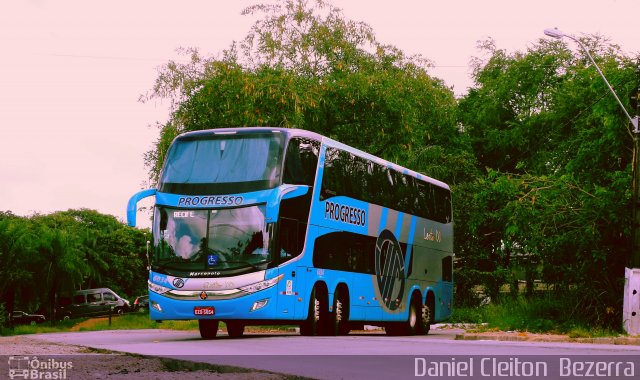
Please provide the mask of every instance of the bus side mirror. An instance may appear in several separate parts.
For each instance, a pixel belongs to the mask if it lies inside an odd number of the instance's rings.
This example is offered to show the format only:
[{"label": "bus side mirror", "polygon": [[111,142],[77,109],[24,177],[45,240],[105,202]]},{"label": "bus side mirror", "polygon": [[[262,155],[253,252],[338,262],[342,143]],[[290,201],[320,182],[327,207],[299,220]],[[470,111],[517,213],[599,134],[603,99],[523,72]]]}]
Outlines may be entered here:
[{"label": "bus side mirror", "polygon": [[284,189],[281,198],[282,200],[289,199],[301,196],[307,194],[310,188],[310,186],[302,185],[291,185],[291,187]]},{"label": "bus side mirror", "polygon": [[145,198],[156,195],[157,189],[148,189],[139,192],[133,195],[129,200],[127,208],[127,222],[130,227],[136,227],[136,221],[137,205],[139,201]]},{"label": "bus side mirror", "polygon": [[159,225],[160,231],[165,231],[167,228],[168,220],[168,216],[166,210],[163,208],[161,208],[160,213],[160,218]]}]

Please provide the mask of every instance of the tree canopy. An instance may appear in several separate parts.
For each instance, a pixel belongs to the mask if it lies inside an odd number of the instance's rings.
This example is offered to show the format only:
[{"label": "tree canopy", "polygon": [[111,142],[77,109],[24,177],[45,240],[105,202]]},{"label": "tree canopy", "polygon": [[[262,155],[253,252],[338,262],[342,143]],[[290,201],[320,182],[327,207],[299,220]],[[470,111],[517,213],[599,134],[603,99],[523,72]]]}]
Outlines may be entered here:
[{"label": "tree canopy", "polygon": [[112,216],[101,214],[93,210],[81,209],[27,217],[16,216],[9,212],[0,212],[0,301],[10,313],[17,306],[28,311],[39,311],[51,316],[56,303],[56,297],[83,288],[108,287],[124,296],[132,296],[146,293],[146,241],[149,237],[148,231],[127,227]]},{"label": "tree canopy", "polygon": [[[468,132],[476,159],[486,173],[468,188],[476,194],[464,214],[469,216],[459,236],[465,243],[465,267],[470,277],[477,275],[474,271],[480,268],[499,277],[497,283],[504,283],[517,270],[526,271],[529,279],[537,279],[558,289],[572,289],[587,300],[581,310],[597,321],[609,320],[606,314],[620,315],[624,266],[630,258],[632,142],[626,117],[595,69],[581,51],[575,54],[562,42],[541,40],[524,52],[508,53],[495,47],[492,41],[486,41],[480,46],[490,57],[486,62],[476,61],[474,68],[475,87],[459,102],[460,121]],[[637,85],[636,64],[615,46],[598,36],[585,36],[583,40],[617,92],[627,100]]]},{"label": "tree canopy", "polygon": [[[346,20],[340,11],[325,1],[312,2],[288,0],[272,5],[261,5],[248,8],[246,14],[263,14],[240,44],[234,43],[218,57],[204,57],[195,49],[185,50],[191,61],[185,64],[170,62],[162,68],[155,85],[148,98],[168,98],[175,107],[169,120],[161,126],[159,138],[153,150],[146,154],[152,178],[157,178],[168,145],[177,134],[187,131],[232,126],[272,126],[301,128],[314,131],[391,160],[402,163],[411,161],[417,170],[437,170],[445,180],[460,177],[460,172],[469,168],[462,138],[456,124],[456,102],[452,92],[443,82],[428,75],[429,62],[421,56],[407,56],[397,48],[377,42],[369,25]],[[455,167],[442,164],[447,156],[455,157],[464,165]]]}]

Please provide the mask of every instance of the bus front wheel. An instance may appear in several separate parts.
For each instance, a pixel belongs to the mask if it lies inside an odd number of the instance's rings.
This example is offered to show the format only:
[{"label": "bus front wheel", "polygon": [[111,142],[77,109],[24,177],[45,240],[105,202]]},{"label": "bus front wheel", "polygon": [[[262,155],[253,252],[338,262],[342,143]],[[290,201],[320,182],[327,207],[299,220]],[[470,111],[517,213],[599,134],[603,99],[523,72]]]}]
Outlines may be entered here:
[{"label": "bus front wheel", "polygon": [[236,321],[227,321],[226,323],[228,335],[231,338],[238,338],[243,336],[245,328],[244,324],[240,322]]},{"label": "bus front wheel", "polygon": [[218,320],[206,320],[202,319],[198,321],[199,325],[199,329],[202,339],[214,339],[217,335],[218,330],[219,322]]}]

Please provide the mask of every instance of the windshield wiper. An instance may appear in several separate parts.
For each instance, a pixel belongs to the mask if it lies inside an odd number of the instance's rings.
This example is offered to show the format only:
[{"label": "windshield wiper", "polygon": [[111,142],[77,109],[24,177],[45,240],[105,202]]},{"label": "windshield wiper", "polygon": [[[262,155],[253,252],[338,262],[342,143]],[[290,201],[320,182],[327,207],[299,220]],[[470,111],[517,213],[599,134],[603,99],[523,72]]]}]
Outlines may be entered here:
[{"label": "windshield wiper", "polygon": [[158,259],[152,262],[152,265],[160,270],[163,270],[167,268],[171,267],[175,268],[175,265],[170,265],[173,264],[180,264],[188,262],[189,261],[182,258],[183,257],[175,256],[169,256],[171,257],[167,257],[159,259]]},{"label": "windshield wiper", "polygon": [[245,267],[250,267],[256,270],[259,270],[264,269],[259,266],[260,265],[264,265],[268,264],[268,261],[262,261],[254,264],[246,261],[238,260],[236,261],[225,261],[222,263],[229,264],[241,264]]}]

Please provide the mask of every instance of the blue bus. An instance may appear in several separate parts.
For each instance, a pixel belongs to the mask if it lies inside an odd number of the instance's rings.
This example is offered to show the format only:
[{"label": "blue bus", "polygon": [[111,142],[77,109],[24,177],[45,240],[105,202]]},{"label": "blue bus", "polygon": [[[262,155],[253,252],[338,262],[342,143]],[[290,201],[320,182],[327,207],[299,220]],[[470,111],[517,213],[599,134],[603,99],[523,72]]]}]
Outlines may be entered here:
[{"label": "blue bus", "polygon": [[150,318],[154,320],[198,320],[202,339],[216,338],[220,321],[225,322],[229,337],[242,337],[246,325],[298,325],[302,335],[343,335],[367,325],[382,326],[389,335],[427,334],[431,323],[445,319],[451,315],[453,291],[453,221],[450,189],[446,184],[312,132],[296,129],[252,127],[217,129],[189,132],[176,137],[168,151],[157,188],[141,191],[130,198],[127,214],[129,225],[136,226],[137,202],[146,197],[155,196],[153,220],[153,248],[150,256],[149,291]]}]

